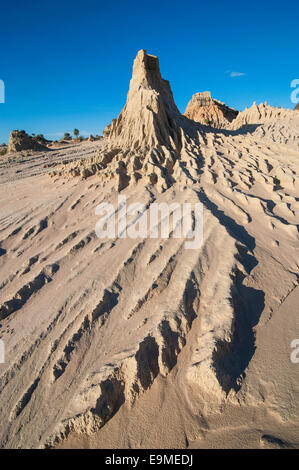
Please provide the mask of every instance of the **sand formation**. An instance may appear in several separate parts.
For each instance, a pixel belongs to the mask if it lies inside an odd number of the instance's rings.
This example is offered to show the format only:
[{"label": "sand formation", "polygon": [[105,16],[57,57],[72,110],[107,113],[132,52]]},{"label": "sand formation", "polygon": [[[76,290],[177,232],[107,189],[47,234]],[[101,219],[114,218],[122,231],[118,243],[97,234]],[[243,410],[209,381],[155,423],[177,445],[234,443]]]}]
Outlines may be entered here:
[{"label": "sand formation", "polygon": [[[198,130],[194,122],[181,115],[174,102],[169,82],[161,78],[158,59],[142,50],[138,52],[133,67],[133,72],[126,104],[119,116],[104,130],[104,134],[107,138],[105,148],[101,149],[97,157],[90,160],[90,162],[82,161],[65,170],[71,175],[87,177],[97,173],[101,174],[105,181],[117,175],[117,186],[119,190],[124,189],[127,185],[136,183],[142,178],[143,184],[148,182],[156,185],[161,192],[168,188],[174,180],[180,179],[188,183],[190,174],[196,176],[197,168],[194,157],[190,155],[188,150],[192,139],[198,140]],[[64,168],[53,172],[53,176],[66,173]]]},{"label": "sand formation", "polygon": [[[204,126],[180,114],[174,102],[169,83],[161,78],[158,59],[141,50],[136,57],[126,105],[107,131],[104,139],[53,150],[22,162],[1,162],[0,190],[5,209],[0,226],[1,241],[0,332],[7,349],[6,363],[0,365],[0,393],[1,447],[91,446],[96,447],[202,447],[206,446],[299,447],[298,424],[298,367],[290,362],[290,344],[295,335],[298,299],[298,147],[299,117],[297,113],[256,105],[238,116],[225,130]],[[102,202],[116,203],[120,189],[129,202],[141,202],[147,211],[153,203],[202,203],[204,208],[204,245],[191,250],[184,249],[184,238],[160,237],[98,239],[95,234],[95,208]],[[52,169],[52,179],[45,173]]]},{"label": "sand formation", "polygon": [[47,140],[39,136],[33,137],[29,135],[24,131],[15,130],[10,133],[8,148],[8,153],[18,152],[24,150],[35,150],[39,151],[47,149],[46,144]]},{"label": "sand formation", "polygon": [[248,110],[247,108],[242,112],[238,116],[232,123],[230,127],[236,130],[241,128],[249,130],[256,130],[255,136],[275,142],[292,146],[298,149],[299,145],[298,132],[297,128],[298,124],[298,116],[293,110],[281,108],[276,108],[269,106],[266,102],[259,105],[255,102]]},{"label": "sand formation", "polygon": [[186,108],[184,115],[189,118],[202,124],[210,125],[216,128],[224,128],[228,126],[238,115],[238,111],[234,110],[218,100],[211,98],[211,92],[200,92],[193,95]]}]

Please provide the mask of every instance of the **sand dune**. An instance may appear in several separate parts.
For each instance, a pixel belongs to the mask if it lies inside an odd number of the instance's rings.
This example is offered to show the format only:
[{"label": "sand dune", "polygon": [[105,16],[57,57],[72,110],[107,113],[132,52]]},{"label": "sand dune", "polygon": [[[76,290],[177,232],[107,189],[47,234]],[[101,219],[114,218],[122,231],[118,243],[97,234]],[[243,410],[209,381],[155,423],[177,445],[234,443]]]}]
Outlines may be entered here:
[{"label": "sand dune", "polygon": [[[194,122],[180,115],[173,101],[169,84],[161,78],[154,59],[143,51],[137,57],[127,103],[108,137],[99,142],[88,142],[27,156],[11,155],[0,163],[1,222],[0,227],[0,334],[6,346],[6,363],[0,365],[0,385],[1,447],[12,448],[52,447],[216,447],[299,447],[298,365],[291,362],[291,341],[298,336],[298,200],[299,116],[294,111],[265,113],[257,119],[253,113],[240,113],[228,129],[213,129]],[[116,203],[119,190],[130,202],[141,202],[148,208],[155,202],[202,202],[204,209],[204,237],[202,246],[192,250],[184,249],[184,239],[158,238],[100,240],[95,233],[95,209],[100,202]]]}]

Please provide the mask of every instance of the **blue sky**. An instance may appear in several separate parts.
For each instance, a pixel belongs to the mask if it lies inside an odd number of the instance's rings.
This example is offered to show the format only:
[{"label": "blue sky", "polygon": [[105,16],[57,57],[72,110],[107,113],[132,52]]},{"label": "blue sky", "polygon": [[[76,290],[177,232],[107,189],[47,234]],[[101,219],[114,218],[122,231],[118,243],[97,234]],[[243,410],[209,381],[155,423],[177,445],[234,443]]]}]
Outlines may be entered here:
[{"label": "blue sky", "polygon": [[125,103],[134,58],[140,48],[159,57],[162,76],[170,81],[176,103],[182,113],[194,92],[210,90],[214,97],[240,110],[254,101],[267,101],[273,106],[294,107],[290,100],[290,82],[299,76],[298,64],[299,46],[299,1],[239,1],[165,0],[145,2],[129,0],[123,1],[65,0],[46,2],[34,0],[1,3],[0,54],[0,77],[5,83],[5,103],[0,105],[0,142],[7,141],[11,130],[24,128],[27,132],[42,133],[52,138],[58,138],[66,131],[72,132],[75,126],[83,133],[101,133],[106,124],[118,115]]}]

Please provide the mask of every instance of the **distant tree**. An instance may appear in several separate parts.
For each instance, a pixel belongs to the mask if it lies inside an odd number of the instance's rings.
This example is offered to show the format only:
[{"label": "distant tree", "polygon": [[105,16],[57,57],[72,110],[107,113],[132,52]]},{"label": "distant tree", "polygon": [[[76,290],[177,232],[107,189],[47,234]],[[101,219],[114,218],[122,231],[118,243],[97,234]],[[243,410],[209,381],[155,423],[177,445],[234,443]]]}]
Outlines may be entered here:
[{"label": "distant tree", "polygon": [[66,132],[64,134],[64,138],[66,139],[70,138],[70,133]]},{"label": "distant tree", "polygon": [[73,132],[75,137],[78,138],[79,134],[79,130],[75,128]]}]

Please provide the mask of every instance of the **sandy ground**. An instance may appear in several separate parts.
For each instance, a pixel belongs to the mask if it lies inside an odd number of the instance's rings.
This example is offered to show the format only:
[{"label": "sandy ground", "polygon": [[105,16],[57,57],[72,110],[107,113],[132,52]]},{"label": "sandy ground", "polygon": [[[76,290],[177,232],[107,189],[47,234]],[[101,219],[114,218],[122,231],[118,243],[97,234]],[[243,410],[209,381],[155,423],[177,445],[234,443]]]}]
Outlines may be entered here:
[{"label": "sandy ground", "polygon": [[184,251],[182,239],[129,239],[99,240],[95,234],[95,207],[101,202],[116,202],[117,195],[112,182],[102,186],[97,175],[85,179],[50,178],[47,173],[57,162],[88,158],[96,152],[101,143],[84,143],[31,156],[2,161],[0,168],[0,273],[0,336],[6,347],[5,363],[0,365],[0,390],[1,448],[63,447],[200,448],[227,447],[244,448],[299,447],[299,365],[291,362],[291,341],[299,337],[298,312],[298,146],[270,141],[258,129],[241,133],[206,132],[196,152],[200,165],[197,182],[187,187],[177,182],[163,194],[141,182],[123,190],[129,201],[145,203],[199,201],[204,205],[204,242],[201,248]]}]

